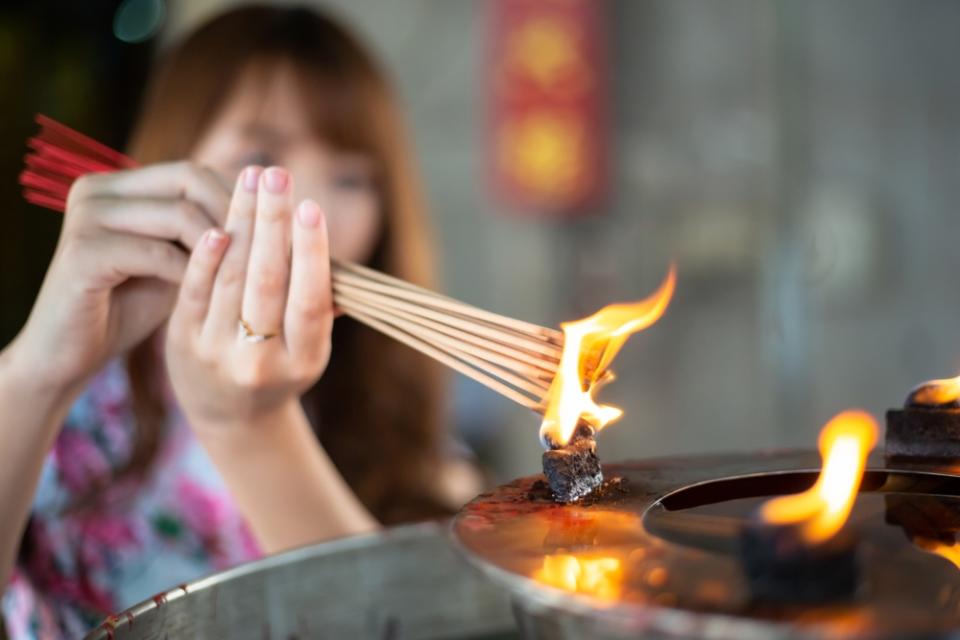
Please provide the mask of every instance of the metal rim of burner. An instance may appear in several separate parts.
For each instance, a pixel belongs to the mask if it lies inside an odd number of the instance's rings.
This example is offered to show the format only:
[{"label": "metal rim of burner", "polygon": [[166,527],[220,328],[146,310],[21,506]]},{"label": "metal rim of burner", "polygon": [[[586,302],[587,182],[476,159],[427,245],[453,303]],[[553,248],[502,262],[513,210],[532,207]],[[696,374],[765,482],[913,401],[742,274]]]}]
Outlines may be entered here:
[{"label": "metal rim of burner", "polygon": [[365,535],[297,548],[257,560],[159,593],[109,617],[85,636],[85,640],[184,638],[277,639],[438,637],[501,638],[515,627],[505,595],[498,588],[465,569],[462,559],[448,547],[449,533],[445,522],[430,522],[392,528]]},{"label": "metal rim of burner", "polygon": [[[530,637],[636,637],[637,633],[668,634],[675,637],[726,638],[774,637],[794,638],[820,634],[824,629],[798,628],[793,620],[764,612],[693,609],[680,605],[623,601],[607,602],[539,584],[507,561],[486,555],[476,542],[482,540],[485,526],[498,530],[498,508],[503,510],[502,522],[526,518],[537,511],[560,513],[565,509],[574,517],[611,506],[606,504],[572,505],[540,504],[531,510],[521,499],[524,490],[538,477],[521,478],[477,499],[461,511],[451,529],[456,546],[474,566],[508,589],[514,599],[517,616],[522,628],[533,627]],[[632,510],[645,530],[641,534],[655,538],[673,552],[680,546],[677,542],[647,531],[649,511],[696,491],[704,491],[721,482],[771,481],[794,483],[797,492],[813,482],[819,470],[816,452],[790,452],[756,457],[740,455],[670,459],[604,466],[605,475],[614,476],[633,470],[628,483],[635,488],[631,496],[619,504]],[[902,467],[885,463],[881,455],[872,455],[861,496],[872,495],[871,501],[880,504],[887,494],[874,492],[877,484],[893,477],[908,494],[920,495],[932,489],[922,487],[925,483],[950,484],[949,499],[960,497],[960,478],[942,473],[944,468],[920,463]],[[932,580],[947,579],[960,597],[960,572],[944,562]],[[883,535],[900,538],[904,547],[911,544],[895,523],[882,521],[891,530]],[[948,624],[950,633],[960,629],[960,614],[945,623],[941,620],[930,625]],[[527,560],[550,552],[530,546]],[[854,608],[861,612],[880,605],[868,600]],[[764,496],[780,493],[783,488],[755,493]],[[501,551],[505,556],[514,552],[502,544]],[[866,633],[875,638],[877,627]],[[945,630],[938,629],[929,637],[935,637]],[[476,505],[491,507],[485,511]]]}]

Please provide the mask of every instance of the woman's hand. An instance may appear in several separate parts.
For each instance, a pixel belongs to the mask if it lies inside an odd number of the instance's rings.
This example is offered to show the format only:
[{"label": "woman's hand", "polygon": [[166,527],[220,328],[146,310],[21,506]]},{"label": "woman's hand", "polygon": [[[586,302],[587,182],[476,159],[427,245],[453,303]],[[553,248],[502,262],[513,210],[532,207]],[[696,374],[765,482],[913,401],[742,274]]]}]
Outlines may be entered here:
[{"label": "woman's hand", "polygon": [[[252,529],[262,549],[269,553],[313,542],[375,530],[377,524],[349,488],[319,444],[298,401],[300,395],[320,377],[329,359],[333,313],[326,225],[319,207],[308,199],[293,210],[290,175],[283,169],[249,167],[240,174],[230,206],[224,233],[211,229],[193,251],[167,331],[166,358],[171,381],[185,414]],[[251,333],[271,337],[252,342],[239,327],[242,318]]]},{"label": "woman's hand", "polygon": [[215,174],[184,162],[80,178],[70,190],[60,240],[27,324],[11,344],[0,352],[0,481],[0,584],[7,584],[15,560],[43,464],[76,393],[107,359],[143,340],[168,317],[187,262],[187,248],[193,248],[201,236],[225,214],[229,195]]},{"label": "woman's hand", "polygon": [[[286,170],[274,167],[265,170],[250,166],[240,174],[229,208],[224,232],[209,230],[192,253],[168,329],[166,349],[168,369],[177,397],[194,427],[202,430],[227,425],[256,424],[284,409],[319,378],[328,363],[333,314],[327,232],[324,218],[317,204],[307,199],[293,211],[291,178]],[[251,333],[271,336],[254,342],[240,330],[241,319]]]},{"label": "woman's hand", "polygon": [[143,340],[168,317],[189,258],[187,252],[196,246],[201,236],[224,217],[230,196],[215,173],[184,161],[113,173],[86,176],[77,180],[70,192],[59,243],[27,324],[11,346],[10,358],[20,364],[18,372],[52,388],[76,390],[110,358]]}]

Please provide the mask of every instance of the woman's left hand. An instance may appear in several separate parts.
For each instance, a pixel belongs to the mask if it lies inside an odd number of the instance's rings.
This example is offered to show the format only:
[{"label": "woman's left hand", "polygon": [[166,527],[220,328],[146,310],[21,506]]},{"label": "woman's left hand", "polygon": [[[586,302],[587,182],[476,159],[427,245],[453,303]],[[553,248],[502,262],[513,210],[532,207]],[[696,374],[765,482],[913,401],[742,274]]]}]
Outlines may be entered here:
[{"label": "woman's left hand", "polygon": [[247,167],[238,178],[223,231],[210,229],[192,253],[167,331],[166,358],[174,390],[194,428],[216,428],[220,425],[256,424],[296,399],[322,375],[329,359],[333,312],[327,230],[319,205],[307,199],[293,210],[291,177],[284,168]]}]

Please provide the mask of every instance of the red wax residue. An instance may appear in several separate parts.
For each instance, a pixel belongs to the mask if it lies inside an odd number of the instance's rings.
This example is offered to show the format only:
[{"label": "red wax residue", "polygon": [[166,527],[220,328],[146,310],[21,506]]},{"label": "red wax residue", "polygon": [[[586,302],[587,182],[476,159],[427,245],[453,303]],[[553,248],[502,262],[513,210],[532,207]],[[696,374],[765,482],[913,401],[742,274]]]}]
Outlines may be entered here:
[{"label": "red wax residue", "polygon": [[114,636],[114,630],[116,626],[120,619],[115,615],[111,613],[106,619],[101,626],[104,630],[108,640],[113,640]]},{"label": "red wax residue", "polygon": [[[161,593],[152,597],[153,602],[159,607],[167,602],[167,597],[166,593]],[[184,592],[184,594],[188,594],[188,588],[186,584],[181,584],[176,587]]]}]

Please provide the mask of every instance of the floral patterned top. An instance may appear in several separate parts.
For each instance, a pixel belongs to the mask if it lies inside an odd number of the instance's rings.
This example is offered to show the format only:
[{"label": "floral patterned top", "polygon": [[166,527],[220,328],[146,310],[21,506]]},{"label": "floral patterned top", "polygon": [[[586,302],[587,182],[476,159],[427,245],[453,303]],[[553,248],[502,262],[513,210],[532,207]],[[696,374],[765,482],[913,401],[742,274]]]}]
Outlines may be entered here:
[{"label": "floral patterned top", "polygon": [[[192,434],[169,394],[167,429],[150,474],[145,477],[110,483],[114,473],[126,463],[133,443],[134,425],[126,371],[118,360],[104,369],[75,403],[44,465],[15,570],[2,598],[2,613],[7,633],[13,639],[80,637],[101,622],[107,615],[151,597],[155,593],[260,556],[260,551],[215,469]],[[105,484],[110,488],[93,509],[81,503],[89,488]]]}]

